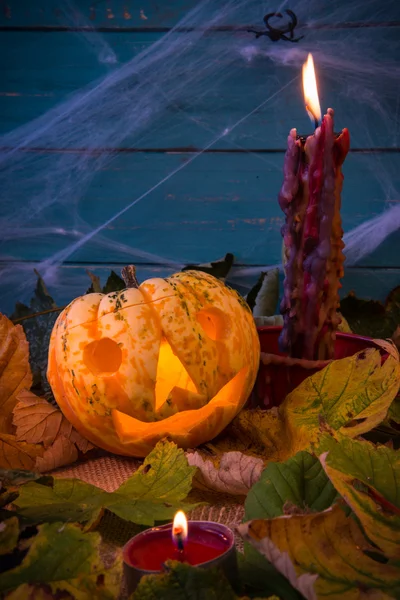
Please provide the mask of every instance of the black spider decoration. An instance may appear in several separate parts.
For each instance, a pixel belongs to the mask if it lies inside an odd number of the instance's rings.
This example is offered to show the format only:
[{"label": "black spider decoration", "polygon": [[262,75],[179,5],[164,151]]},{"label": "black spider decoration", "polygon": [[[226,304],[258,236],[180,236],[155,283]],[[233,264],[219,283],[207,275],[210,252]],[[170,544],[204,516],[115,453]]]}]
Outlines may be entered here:
[{"label": "black spider decoration", "polygon": [[263,19],[268,31],[261,31],[252,30],[248,29],[247,31],[256,34],[256,38],[263,36],[269,37],[271,41],[275,42],[281,40],[295,43],[300,41],[304,36],[301,36],[297,38],[294,38],[294,30],[298,23],[297,18],[294,12],[286,8],[285,12],[287,13],[291,20],[284,29],[278,29],[274,28],[269,24],[269,20],[273,17],[282,18],[282,13],[270,13],[266,15]]}]

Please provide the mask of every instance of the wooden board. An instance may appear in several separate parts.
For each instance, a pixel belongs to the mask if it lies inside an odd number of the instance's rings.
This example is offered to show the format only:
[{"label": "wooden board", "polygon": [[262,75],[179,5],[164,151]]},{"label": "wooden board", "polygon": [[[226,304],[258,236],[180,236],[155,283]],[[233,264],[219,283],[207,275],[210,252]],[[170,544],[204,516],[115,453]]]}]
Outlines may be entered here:
[{"label": "wooden board", "polygon": [[[248,60],[249,53],[265,47],[265,53],[274,49],[261,39],[256,42],[247,34],[215,33],[188,49],[175,40],[175,51],[165,56],[170,40],[157,33],[110,34],[84,33],[3,32],[0,38],[0,133],[6,133],[31,121],[57,106],[73,120],[77,112],[73,93],[87,86],[98,87],[90,96],[93,102],[103,107],[99,121],[91,115],[93,128],[104,127],[101,115],[116,106],[115,119],[125,115],[125,136],[117,142],[120,147],[159,148],[204,147],[212,143],[212,148],[236,151],[251,149],[284,150],[289,130],[294,126],[302,133],[311,133],[312,127],[304,107],[300,76],[304,50],[292,66],[283,66],[263,53]],[[397,37],[397,29],[383,28],[376,31],[376,46],[387,69],[384,76],[344,71],[324,66],[326,58],[319,64],[321,105],[325,109],[330,105],[336,110],[336,128],[350,127],[353,149],[387,148],[392,151],[400,149],[400,135],[397,99],[397,80],[390,76],[390,65],[400,61],[400,44],[389,43]],[[136,76],[134,72],[141,64],[128,62],[151,48],[153,44],[160,44],[156,59],[149,62]],[[317,31],[315,44],[322,40],[329,45],[349,35],[347,31]],[[151,126],[137,129],[143,118],[143,110],[135,110],[141,101],[151,113]],[[358,34],[361,49],[367,50],[371,32],[367,29]],[[186,72],[183,65],[194,62],[197,70]],[[58,143],[62,148],[67,142],[60,137]],[[174,38],[181,38],[184,45],[185,34],[177,34]],[[34,144],[43,146],[43,140],[39,137]],[[135,85],[141,91],[135,96]],[[116,62],[107,62],[113,56]],[[345,67],[351,68],[351,60]]]},{"label": "wooden board", "polygon": [[[163,2],[159,0],[143,0],[139,3],[135,0],[61,0],[38,0],[34,2],[27,0],[4,0],[0,17],[1,25],[7,27],[54,27],[89,26],[109,29],[135,27],[167,28],[174,27],[194,9],[198,8],[199,4],[198,0],[173,0],[169,2]],[[300,0],[294,0],[289,6],[297,14],[300,24],[312,27],[326,23],[334,26],[358,23],[373,23],[399,20],[398,11],[398,3],[394,0],[389,0],[384,3],[372,2],[359,3],[340,0],[331,0],[327,2],[304,2]],[[229,20],[225,19],[224,25],[250,25],[262,27],[262,19],[265,13],[280,9],[280,5],[251,0],[247,2],[237,2]],[[227,3],[220,0],[204,1],[204,13],[208,10],[209,20],[217,11],[222,12]]]},{"label": "wooden board", "polygon": [[[181,262],[203,262],[232,251],[240,263],[266,265],[281,262],[281,231],[283,216],[276,199],[282,182],[283,154],[230,154],[144,153],[117,155],[97,173],[81,199],[76,195],[80,189],[75,188],[73,172],[79,167],[79,176],[90,176],[98,165],[96,158],[78,156],[78,163],[72,163],[72,154],[31,155],[33,162],[23,169],[14,170],[12,200],[22,211],[15,216],[23,233],[11,232],[11,239],[3,243],[2,254],[23,260],[44,260],[79,239],[72,232],[93,231],[109,221],[102,232],[109,244],[105,245],[97,235],[80,248],[71,258],[86,263],[94,262],[126,260],[129,247]],[[342,197],[342,217],[345,233],[383,211],[388,207],[380,163],[365,161],[364,157],[354,154],[348,156],[344,166],[345,178]],[[362,261],[363,266],[400,267],[400,236],[394,234],[370,256]],[[51,175],[57,167],[65,170],[64,188],[57,188],[57,180],[36,177],[36,169]],[[400,155],[394,155],[390,182],[394,187],[400,188]],[[46,204],[53,196],[63,193],[64,204],[55,203],[42,210],[36,218],[32,216],[36,203]],[[28,230],[43,227],[56,231],[32,239]],[[33,208],[26,201],[28,196],[35,198]],[[125,211],[118,219],[110,220],[121,211]],[[142,197],[136,205],[126,210],[134,201]]]}]

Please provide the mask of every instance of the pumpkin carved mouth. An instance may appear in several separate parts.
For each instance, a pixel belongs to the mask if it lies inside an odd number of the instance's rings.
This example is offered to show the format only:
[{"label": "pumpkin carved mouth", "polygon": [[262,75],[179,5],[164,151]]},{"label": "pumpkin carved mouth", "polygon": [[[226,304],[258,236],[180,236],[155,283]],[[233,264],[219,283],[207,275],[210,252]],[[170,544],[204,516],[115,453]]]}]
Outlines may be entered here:
[{"label": "pumpkin carved mouth", "polygon": [[161,437],[168,437],[183,447],[197,445],[214,437],[225,427],[243,405],[251,391],[257,373],[259,361],[259,340],[250,310],[235,292],[210,275],[196,271],[187,271],[165,279],[147,280],[137,288],[131,288],[107,295],[89,294],[74,301],[60,314],[52,333],[49,350],[48,378],[60,408],[79,432],[98,446],[124,455],[145,456]]}]

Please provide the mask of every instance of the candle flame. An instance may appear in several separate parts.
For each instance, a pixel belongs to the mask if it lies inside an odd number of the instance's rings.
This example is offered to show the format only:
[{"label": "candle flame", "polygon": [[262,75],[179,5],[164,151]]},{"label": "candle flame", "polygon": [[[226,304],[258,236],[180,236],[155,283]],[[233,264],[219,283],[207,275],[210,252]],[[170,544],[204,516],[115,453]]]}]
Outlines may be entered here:
[{"label": "candle flame", "polygon": [[312,122],[318,124],[321,119],[321,112],[318,94],[313,58],[311,54],[308,54],[307,60],[303,65],[302,76],[303,74],[303,87],[306,109]]},{"label": "candle flame", "polygon": [[180,546],[187,538],[188,534],[188,525],[186,517],[183,511],[178,511],[175,515],[173,523],[172,532],[172,536],[176,545]]}]

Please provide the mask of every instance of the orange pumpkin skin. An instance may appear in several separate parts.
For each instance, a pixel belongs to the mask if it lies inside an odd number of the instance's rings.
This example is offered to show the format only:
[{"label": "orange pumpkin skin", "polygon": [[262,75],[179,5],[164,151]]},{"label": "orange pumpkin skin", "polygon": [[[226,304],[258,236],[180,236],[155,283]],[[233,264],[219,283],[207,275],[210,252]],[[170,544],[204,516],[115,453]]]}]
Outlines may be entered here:
[{"label": "orange pumpkin skin", "polygon": [[167,437],[183,448],[193,447],[212,439],[226,427],[244,405],[253,387],[258,370],[260,353],[259,339],[251,312],[241,297],[214,277],[199,271],[185,271],[164,279],[149,279],[139,286],[106,295],[95,293],[77,298],[61,313],[54,326],[49,347],[48,379],[60,409],[79,432],[94,444],[117,454],[142,457],[147,455],[160,439]]}]

